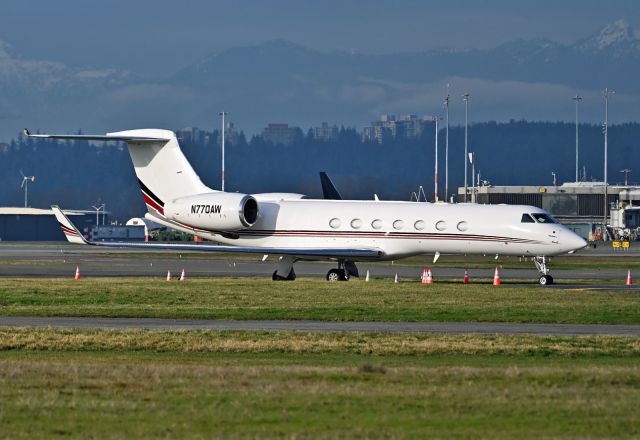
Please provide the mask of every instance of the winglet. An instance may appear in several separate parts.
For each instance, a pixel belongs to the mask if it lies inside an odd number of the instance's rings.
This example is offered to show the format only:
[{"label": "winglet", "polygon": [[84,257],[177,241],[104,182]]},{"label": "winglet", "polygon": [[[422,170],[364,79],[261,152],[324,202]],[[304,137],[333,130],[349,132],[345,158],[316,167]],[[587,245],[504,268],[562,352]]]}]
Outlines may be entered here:
[{"label": "winglet", "polygon": [[69,242],[77,244],[90,244],[73,224],[57,205],[52,205],[51,208],[65,236]]}]

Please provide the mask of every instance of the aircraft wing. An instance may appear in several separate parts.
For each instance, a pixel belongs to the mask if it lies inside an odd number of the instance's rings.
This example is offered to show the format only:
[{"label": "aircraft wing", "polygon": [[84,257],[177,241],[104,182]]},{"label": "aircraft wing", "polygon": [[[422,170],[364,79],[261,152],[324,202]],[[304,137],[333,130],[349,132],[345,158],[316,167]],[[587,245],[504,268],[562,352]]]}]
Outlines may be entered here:
[{"label": "aircraft wing", "polygon": [[380,249],[374,248],[300,248],[278,247],[250,247],[197,244],[155,243],[125,242],[96,242],[88,241],[73,224],[57,205],[53,205],[51,208],[67,240],[72,243],[107,247],[155,249],[166,249],[180,251],[201,251],[280,255],[288,255],[312,258],[344,258],[348,259],[359,258],[375,259],[384,256],[384,252]]}]

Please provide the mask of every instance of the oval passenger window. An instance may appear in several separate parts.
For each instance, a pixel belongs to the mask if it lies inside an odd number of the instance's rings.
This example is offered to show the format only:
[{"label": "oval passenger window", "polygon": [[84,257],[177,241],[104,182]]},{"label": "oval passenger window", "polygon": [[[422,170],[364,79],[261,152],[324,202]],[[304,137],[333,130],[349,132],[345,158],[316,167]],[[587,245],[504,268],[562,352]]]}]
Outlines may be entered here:
[{"label": "oval passenger window", "polygon": [[372,221],[371,226],[375,229],[381,229],[382,225],[382,220],[378,219],[376,219]]},{"label": "oval passenger window", "polygon": [[423,220],[419,220],[414,223],[414,228],[417,230],[423,230],[425,226],[425,222]]},{"label": "oval passenger window", "polygon": [[468,228],[468,223],[465,221],[460,221],[457,225],[457,229],[460,231],[466,231]]},{"label": "oval passenger window", "polygon": [[356,218],[351,221],[351,227],[355,229],[357,229],[361,228],[362,224],[362,220]]},{"label": "oval passenger window", "polygon": [[404,221],[402,220],[395,220],[393,223],[393,225],[394,229],[398,230],[403,228],[404,226]]},{"label": "oval passenger window", "polygon": [[341,222],[340,219],[336,218],[332,218],[329,223],[329,224],[331,228],[336,229],[340,227],[341,226]]},{"label": "oval passenger window", "polygon": [[441,220],[442,221],[438,221],[435,225],[436,229],[440,231],[444,231],[447,227],[447,226],[446,222]]}]

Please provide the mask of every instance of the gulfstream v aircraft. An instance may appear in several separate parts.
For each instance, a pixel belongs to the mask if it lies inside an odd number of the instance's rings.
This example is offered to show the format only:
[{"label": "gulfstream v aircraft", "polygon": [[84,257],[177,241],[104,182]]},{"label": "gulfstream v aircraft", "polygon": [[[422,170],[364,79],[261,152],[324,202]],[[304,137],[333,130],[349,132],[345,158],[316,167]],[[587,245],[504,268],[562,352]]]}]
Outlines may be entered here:
[{"label": "gulfstream v aircraft", "polygon": [[549,274],[547,257],[575,251],[586,246],[586,241],[557,222],[542,209],[530,206],[427,203],[394,201],[314,200],[292,193],[246,194],[216,191],[204,185],[181,151],[174,133],[166,130],[148,129],[117,132],[102,136],[80,135],[32,135],[25,129],[26,136],[55,139],[78,139],[94,141],[123,141],[127,143],[143,197],[148,209],[147,218],[162,225],[223,244],[219,245],[193,244],[108,243],[87,241],[57,206],[52,207],[67,239],[74,243],[102,246],[160,248],[170,249],[233,252],[277,255],[281,257],[273,276],[273,280],[294,280],[295,276],[293,266],[296,261],[326,259],[336,261],[338,266],[328,272],[326,278],[331,281],[346,280],[359,274],[355,262],[393,260],[423,254],[433,254],[435,260],[442,254],[465,254],[526,256],[533,257],[539,271],[541,284],[551,284],[554,280]]}]

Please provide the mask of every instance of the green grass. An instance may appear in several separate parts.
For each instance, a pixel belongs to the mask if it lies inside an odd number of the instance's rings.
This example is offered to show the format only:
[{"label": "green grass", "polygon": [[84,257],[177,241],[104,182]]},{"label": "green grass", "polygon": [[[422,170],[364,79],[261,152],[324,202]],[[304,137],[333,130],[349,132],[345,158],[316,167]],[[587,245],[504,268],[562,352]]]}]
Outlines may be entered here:
[{"label": "green grass", "polygon": [[516,336],[420,335],[182,331],[108,330],[0,329],[0,437],[5,438],[209,438],[214,437],[435,438],[631,438],[640,436],[640,365],[640,344],[637,338],[613,337],[589,337],[573,338]]},{"label": "green grass", "polygon": [[355,280],[347,283],[330,283],[315,279],[299,279],[294,282],[275,283],[269,280],[252,278],[192,278],[184,282],[167,282],[159,279],[139,278],[65,280],[61,279],[0,279],[0,315],[49,316],[153,317],[219,319],[289,319],[403,321],[467,321],[640,324],[640,292],[631,290],[604,291],[583,289],[555,290],[532,286],[492,286],[488,284],[470,284],[442,283],[423,285],[414,280],[395,284],[390,280],[377,280],[367,283]]}]

